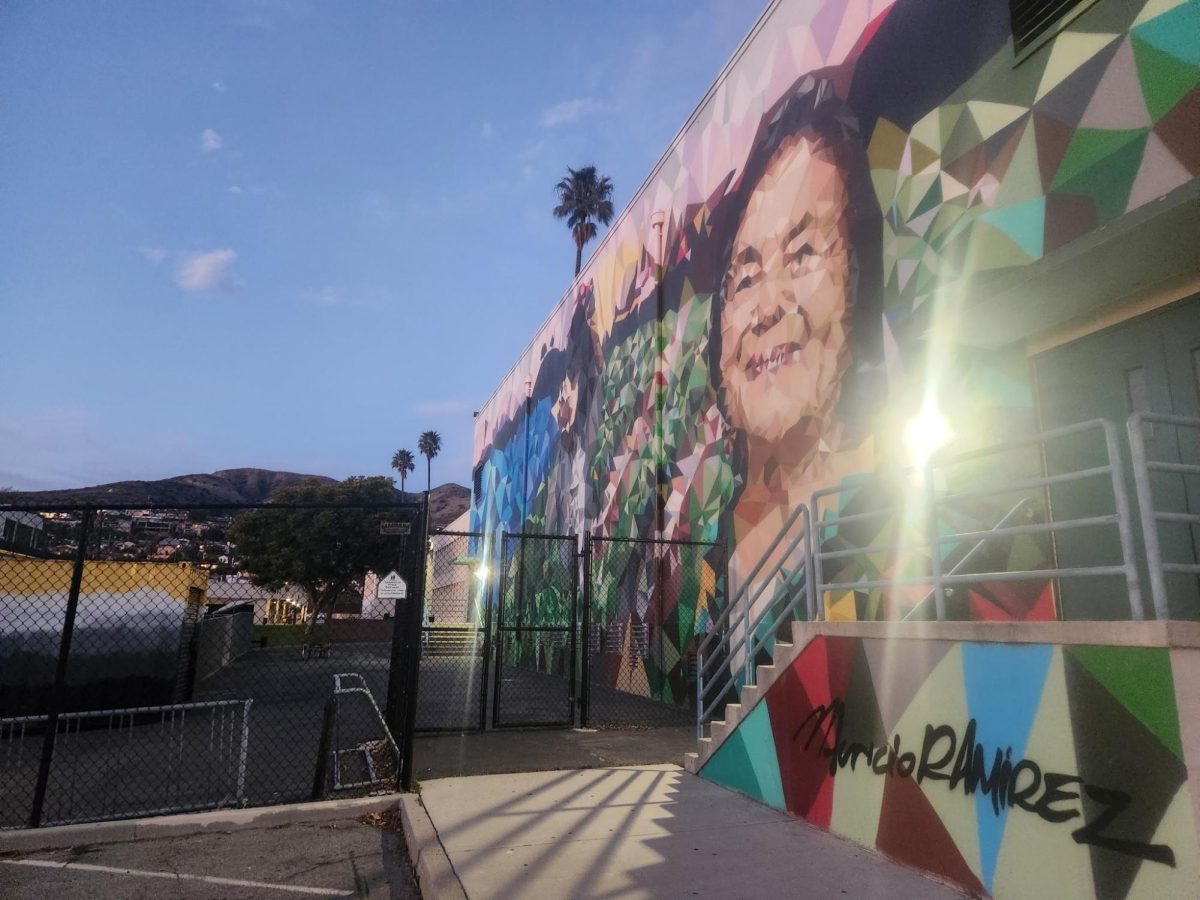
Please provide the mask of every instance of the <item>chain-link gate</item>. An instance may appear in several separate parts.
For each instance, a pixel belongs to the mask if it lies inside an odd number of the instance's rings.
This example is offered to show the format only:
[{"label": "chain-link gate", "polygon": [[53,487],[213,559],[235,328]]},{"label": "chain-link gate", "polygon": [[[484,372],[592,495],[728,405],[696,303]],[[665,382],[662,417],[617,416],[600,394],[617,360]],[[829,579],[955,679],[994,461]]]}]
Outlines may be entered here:
[{"label": "chain-link gate", "polygon": [[484,535],[472,532],[439,531],[430,533],[426,561],[426,593],[421,632],[421,662],[416,726],[419,731],[472,731],[485,729],[488,696],[489,612],[487,601],[488,562]]},{"label": "chain-link gate", "polygon": [[579,572],[576,536],[572,535],[504,535],[501,540],[499,586],[496,608],[493,727],[574,725],[576,697],[576,648]]},{"label": "chain-link gate", "polygon": [[397,629],[398,611],[411,618],[411,602],[379,599],[379,576],[397,569],[420,604],[424,508],[416,504],[343,505],[278,503],[252,506],[125,508],[0,508],[0,518],[23,523],[23,540],[0,543],[0,828],[92,821],[211,808],[279,803],[376,789],[396,782],[409,682],[394,661],[413,656],[416,628]]},{"label": "chain-link gate", "polygon": [[723,547],[715,543],[595,537],[588,535],[584,547],[585,586],[582,664],[585,686],[581,715],[582,724],[594,727],[623,727],[657,725],[688,725],[694,721],[695,654],[698,643],[724,606],[725,560]]}]

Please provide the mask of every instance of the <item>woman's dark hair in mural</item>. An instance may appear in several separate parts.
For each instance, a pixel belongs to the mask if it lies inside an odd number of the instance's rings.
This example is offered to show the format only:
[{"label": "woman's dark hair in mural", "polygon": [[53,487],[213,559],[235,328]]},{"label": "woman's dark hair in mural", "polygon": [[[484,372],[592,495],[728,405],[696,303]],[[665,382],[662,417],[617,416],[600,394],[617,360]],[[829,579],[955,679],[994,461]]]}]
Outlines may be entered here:
[{"label": "woman's dark hair in mural", "polygon": [[720,375],[718,397],[741,443],[751,434],[781,445],[820,441],[822,424],[836,418],[843,428],[843,440],[854,444],[865,432],[873,391],[868,383],[881,357],[880,214],[871,182],[865,147],[854,110],[834,92],[833,83],[819,74],[807,74],[763,116],[741,175],[714,220],[714,292],[721,302],[714,304],[712,370]]}]

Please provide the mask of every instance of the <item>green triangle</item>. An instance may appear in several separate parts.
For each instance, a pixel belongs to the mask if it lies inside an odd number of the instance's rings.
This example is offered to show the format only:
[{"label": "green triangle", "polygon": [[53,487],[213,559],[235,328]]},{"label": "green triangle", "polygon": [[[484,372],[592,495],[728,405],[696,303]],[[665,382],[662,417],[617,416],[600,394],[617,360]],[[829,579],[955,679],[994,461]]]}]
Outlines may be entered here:
[{"label": "green triangle", "polygon": [[702,777],[742,793],[760,802],[781,810],[785,809],[783,790],[767,704],[759,702],[742,721],[701,770]]},{"label": "green triangle", "polygon": [[1200,66],[1200,42],[1196,38],[1200,33],[1200,3],[1182,3],[1182,4],[1134,28],[1133,35],[1180,59]]},{"label": "green triangle", "polygon": [[1164,746],[1182,760],[1183,755],[1169,651],[1164,648],[1077,646],[1063,649],[1077,661],[1126,709],[1155,735]]},{"label": "green triangle", "polygon": [[925,212],[942,202],[942,195],[940,179],[934,179],[932,184],[911,215],[911,218],[915,218]]},{"label": "green triangle", "polygon": [[1088,195],[1094,200],[1100,223],[1113,220],[1121,215],[1125,210],[1133,183],[1142,160],[1148,132],[1142,132],[1140,137],[1122,147],[1086,171],[1062,185],[1061,192]]},{"label": "green triangle", "polygon": [[1052,188],[1058,188],[1139,138],[1145,138],[1146,129],[1112,130],[1106,129],[1078,128],[1074,135],[1056,174]]},{"label": "green triangle", "polygon": [[1200,67],[1189,64],[1141,39],[1135,34],[1132,41],[1139,80],[1145,100],[1153,121],[1157,122],[1179,102],[1200,80]]}]

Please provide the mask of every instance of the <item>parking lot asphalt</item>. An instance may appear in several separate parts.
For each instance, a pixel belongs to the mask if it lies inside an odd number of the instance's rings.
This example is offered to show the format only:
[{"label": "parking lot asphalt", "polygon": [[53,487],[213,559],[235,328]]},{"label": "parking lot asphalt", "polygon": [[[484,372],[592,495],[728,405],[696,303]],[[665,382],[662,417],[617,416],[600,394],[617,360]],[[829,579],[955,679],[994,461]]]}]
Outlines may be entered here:
[{"label": "parking lot asphalt", "polygon": [[301,823],[228,832],[205,832],[179,837],[169,837],[0,856],[0,896],[8,900],[92,900],[103,897],[155,900],[212,900],[219,897],[233,900],[340,897],[404,900],[420,898],[401,832],[391,814],[374,814],[364,819],[305,824]]}]

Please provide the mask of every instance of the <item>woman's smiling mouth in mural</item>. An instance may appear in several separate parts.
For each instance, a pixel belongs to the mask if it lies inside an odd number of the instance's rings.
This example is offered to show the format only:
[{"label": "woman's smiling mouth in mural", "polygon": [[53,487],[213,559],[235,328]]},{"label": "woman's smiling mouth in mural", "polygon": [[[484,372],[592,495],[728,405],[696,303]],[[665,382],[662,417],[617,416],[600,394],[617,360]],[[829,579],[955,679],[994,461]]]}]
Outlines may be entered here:
[{"label": "woman's smiling mouth in mural", "polygon": [[801,359],[802,345],[798,342],[793,341],[777,345],[765,353],[757,353],[751,356],[746,365],[746,373],[752,381],[765,372],[774,371],[783,365],[797,362]]}]

